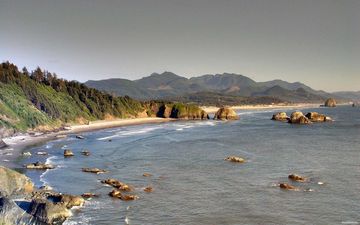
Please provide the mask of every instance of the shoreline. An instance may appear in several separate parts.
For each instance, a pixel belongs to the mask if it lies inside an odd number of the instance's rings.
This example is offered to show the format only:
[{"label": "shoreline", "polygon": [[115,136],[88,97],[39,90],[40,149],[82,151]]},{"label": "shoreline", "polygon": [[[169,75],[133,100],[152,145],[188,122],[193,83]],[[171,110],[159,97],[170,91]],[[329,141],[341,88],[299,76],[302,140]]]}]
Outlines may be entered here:
[{"label": "shoreline", "polygon": [[[299,108],[310,108],[315,107],[313,108],[320,107],[320,103],[299,103],[295,104],[284,104],[264,105],[246,105],[232,106],[228,107],[234,110],[249,110],[254,109],[252,110],[271,109],[276,109]],[[217,111],[220,107],[210,106],[201,106],[199,107],[208,113],[216,113]]]},{"label": "shoreline", "polygon": [[[76,134],[84,132],[88,132],[105,129],[127,126],[169,122],[177,119],[153,117],[146,117],[144,118],[131,118],[127,119],[105,120],[100,120],[94,121],[87,125],[71,125],[68,130],[64,130],[56,132],[46,133],[41,133],[37,135],[30,135],[29,133],[19,134],[2,139],[8,146],[0,150],[0,164],[10,168],[15,168],[21,166],[15,161],[20,157],[23,150],[42,143],[57,139],[65,138],[68,135]],[[277,109],[300,108],[306,108],[319,107],[319,104],[309,103],[301,103],[297,104],[290,104],[282,105],[284,104],[270,105],[251,105],[231,106],[230,108],[237,110],[248,110]],[[219,109],[219,107],[209,106],[201,106],[201,108],[209,114],[214,113]]]},{"label": "shoreline", "polygon": [[9,168],[14,168],[20,166],[15,160],[20,157],[23,150],[30,147],[35,146],[41,143],[47,142],[52,140],[65,138],[67,135],[71,135],[80,133],[84,132],[88,132],[106,129],[127,126],[161,123],[175,121],[175,119],[154,117],[148,117],[146,118],[132,118],[126,119],[106,120],[102,120],[94,121],[88,125],[74,125],[70,126],[68,130],[64,130],[56,132],[46,133],[42,133],[35,135],[30,135],[29,133],[19,134],[1,139],[8,145],[0,150],[0,159],[1,165],[5,166]]}]

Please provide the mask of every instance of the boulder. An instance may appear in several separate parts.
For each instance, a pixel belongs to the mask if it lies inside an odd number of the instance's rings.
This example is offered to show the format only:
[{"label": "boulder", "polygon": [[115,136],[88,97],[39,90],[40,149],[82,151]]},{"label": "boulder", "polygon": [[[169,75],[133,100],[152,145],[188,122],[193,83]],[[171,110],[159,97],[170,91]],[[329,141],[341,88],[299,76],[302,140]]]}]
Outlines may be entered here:
[{"label": "boulder", "polygon": [[51,224],[62,224],[67,218],[71,216],[71,212],[64,204],[52,202],[52,201],[44,199],[33,199],[29,205],[29,206],[26,212],[31,215],[37,220],[44,223]]},{"label": "boulder", "polygon": [[126,195],[122,194],[119,190],[115,189],[113,190],[108,194],[112,197],[117,198],[118,198],[124,201],[138,200],[136,199],[140,198],[136,195]]},{"label": "boulder", "polygon": [[331,98],[330,98],[326,100],[324,106],[327,107],[336,107],[336,103],[335,99]]},{"label": "boulder", "polygon": [[224,159],[227,161],[239,163],[242,163],[246,161],[243,159],[243,158],[235,156],[230,156]]},{"label": "boulder", "polygon": [[289,119],[289,118],[285,112],[280,112],[278,113],[277,113],[272,116],[272,120],[281,121],[288,121]]},{"label": "boulder", "polygon": [[331,118],[326,116],[326,115],[315,112],[310,112],[306,114],[306,117],[312,122],[319,122],[332,121],[332,119]]},{"label": "boulder", "polygon": [[78,196],[66,194],[55,193],[48,196],[47,197],[48,200],[50,200],[55,203],[60,203],[66,207],[66,208],[70,209],[75,206],[82,207],[85,201],[81,196]]},{"label": "boulder", "polygon": [[288,177],[288,179],[293,180],[291,181],[303,182],[307,181],[307,178],[304,177],[296,174],[290,174]]},{"label": "boulder", "polygon": [[53,169],[56,167],[50,164],[47,164],[39,162],[35,162],[37,163],[32,163],[25,165],[25,168],[30,169],[37,169],[42,170]]},{"label": "boulder", "polygon": [[13,170],[0,166],[0,191],[1,195],[6,196],[28,193],[29,193],[33,191],[34,185],[28,177]]},{"label": "boulder", "polygon": [[0,140],[0,149],[3,148],[7,147],[7,145],[1,138]]},{"label": "boulder", "polygon": [[82,171],[85,172],[94,173],[96,174],[107,173],[108,171],[97,168],[82,168]]},{"label": "boulder", "polygon": [[114,179],[105,179],[107,180],[102,180],[101,183],[107,184],[122,191],[132,191],[133,189],[132,187],[118,180]]},{"label": "boulder", "polygon": [[74,156],[74,154],[71,150],[67,149],[65,150],[64,151],[64,157],[69,157]]},{"label": "boulder", "polygon": [[289,122],[289,123],[298,124],[308,124],[312,122],[308,119],[308,118],[304,116],[302,112],[298,111],[294,112],[293,112],[290,117]]},{"label": "boulder", "polygon": [[238,120],[239,118],[239,117],[233,109],[225,107],[222,107],[215,113],[214,120]]},{"label": "boulder", "polygon": [[291,185],[286,183],[280,183],[279,186],[281,189],[292,190],[296,190],[294,191],[300,190],[294,186]]}]

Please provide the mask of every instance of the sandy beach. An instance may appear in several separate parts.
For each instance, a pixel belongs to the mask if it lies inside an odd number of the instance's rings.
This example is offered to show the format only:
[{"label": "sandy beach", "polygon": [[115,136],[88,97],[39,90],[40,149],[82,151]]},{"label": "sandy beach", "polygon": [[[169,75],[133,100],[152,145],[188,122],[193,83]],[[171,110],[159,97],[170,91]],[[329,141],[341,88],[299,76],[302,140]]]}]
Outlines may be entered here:
[{"label": "sandy beach", "polygon": [[137,125],[141,124],[160,123],[166,122],[173,121],[173,119],[163,118],[158,118],[153,117],[149,118],[136,118],[126,119],[108,120],[104,120],[94,121],[87,125],[75,125],[71,126],[66,130],[44,134],[42,133],[36,133],[32,135],[28,133],[18,134],[17,135],[5,138],[3,140],[8,146],[4,148],[0,149],[0,160],[2,165],[10,167],[16,166],[15,163],[15,159],[20,156],[21,152],[26,148],[41,143],[55,139],[60,139],[65,137],[68,135],[104,129],[125,126]]}]

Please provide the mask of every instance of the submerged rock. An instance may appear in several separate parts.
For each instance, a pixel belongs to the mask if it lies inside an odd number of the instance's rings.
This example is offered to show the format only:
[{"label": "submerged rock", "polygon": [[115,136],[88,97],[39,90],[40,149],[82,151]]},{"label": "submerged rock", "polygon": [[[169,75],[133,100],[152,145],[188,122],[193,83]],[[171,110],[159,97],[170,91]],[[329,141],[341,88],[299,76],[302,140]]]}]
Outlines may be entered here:
[{"label": "submerged rock", "polygon": [[65,151],[64,149],[64,157],[69,157],[74,156],[74,154],[70,149],[66,149]]},{"label": "submerged rock", "polygon": [[96,174],[107,173],[108,171],[97,168],[82,168],[82,171],[85,172],[94,173]]},{"label": "submerged rock", "polygon": [[281,112],[277,113],[272,116],[272,120],[281,121],[288,121],[290,119],[285,112]]},{"label": "submerged rock", "polygon": [[114,179],[105,179],[107,180],[102,180],[101,183],[107,184],[122,191],[133,191],[133,188],[130,186],[118,180]]},{"label": "submerged rock", "polygon": [[146,187],[142,190],[145,190],[143,191],[148,193],[153,192],[153,188],[151,186],[147,186],[149,187]]},{"label": "submerged rock", "polygon": [[321,122],[332,121],[332,119],[331,118],[326,116],[326,115],[315,112],[310,112],[306,114],[306,117],[312,122]]},{"label": "submerged rock", "polygon": [[296,174],[290,174],[288,177],[288,179],[293,180],[291,181],[303,182],[307,181],[307,178]]},{"label": "submerged rock", "polygon": [[29,193],[33,191],[34,185],[28,177],[13,170],[0,166],[0,195],[5,196],[16,195],[18,194]]},{"label": "submerged rock", "polygon": [[85,137],[80,135],[76,135],[76,138],[79,139],[85,139]]},{"label": "submerged rock", "polygon": [[298,111],[294,112],[293,112],[290,117],[289,123],[296,124],[308,124],[312,122],[308,119],[308,118],[304,116],[302,112]]},{"label": "submerged rock", "polygon": [[224,159],[227,161],[239,163],[244,163],[245,161],[243,158],[235,156],[230,156]]},{"label": "submerged rock", "polygon": [[30,169],[37,169],[42,170],[53,169],[56,167],[50,164],[47,164],[39,162],[35,162],[37,163],[32,163],[25,165],[25,168]]},{"label": "submerged rock", "polygon": [[239,118],[239,117],[233,109],[225,107],[222,107],[216,112],[214,116],[214,120],[238,120]]},{"label": "submerged rock", "polygon": [[286,183],[280,183],[279,186],[281,189],[291,190],[298,191],[299,189],[294,186],[291,185]]},{"label": "submerged rock", "polygon": [[80,153],[85,156],[90,156],[90,152],[88,150],[84,150]]},{"label": "submerged rock", "polygon": [[330,98],[326,100],[324,106],[327,107],[336,107],[336,100],[332,98]]}]

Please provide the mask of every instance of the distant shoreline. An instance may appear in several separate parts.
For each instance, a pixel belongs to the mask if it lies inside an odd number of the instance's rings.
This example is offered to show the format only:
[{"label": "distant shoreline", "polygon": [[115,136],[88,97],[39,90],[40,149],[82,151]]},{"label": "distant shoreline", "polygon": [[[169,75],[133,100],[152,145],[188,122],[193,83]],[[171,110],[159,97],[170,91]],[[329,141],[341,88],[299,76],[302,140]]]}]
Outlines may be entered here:
[{"label": "distant shoreline", "polygon": [[[273,109],[292,108],[304,108],[319,107],[321,103],[300,103],[296,104],[284,104],[264,105],[245,105],[233,106],[229,106],[229,108],[231,108],[235,110],[239,110],[244,109],[244,110],[255,109]],[[215,113],[219,108],[220,107],[210,106],[200,106],[202,107],[199,107],[208,113]]]}]

